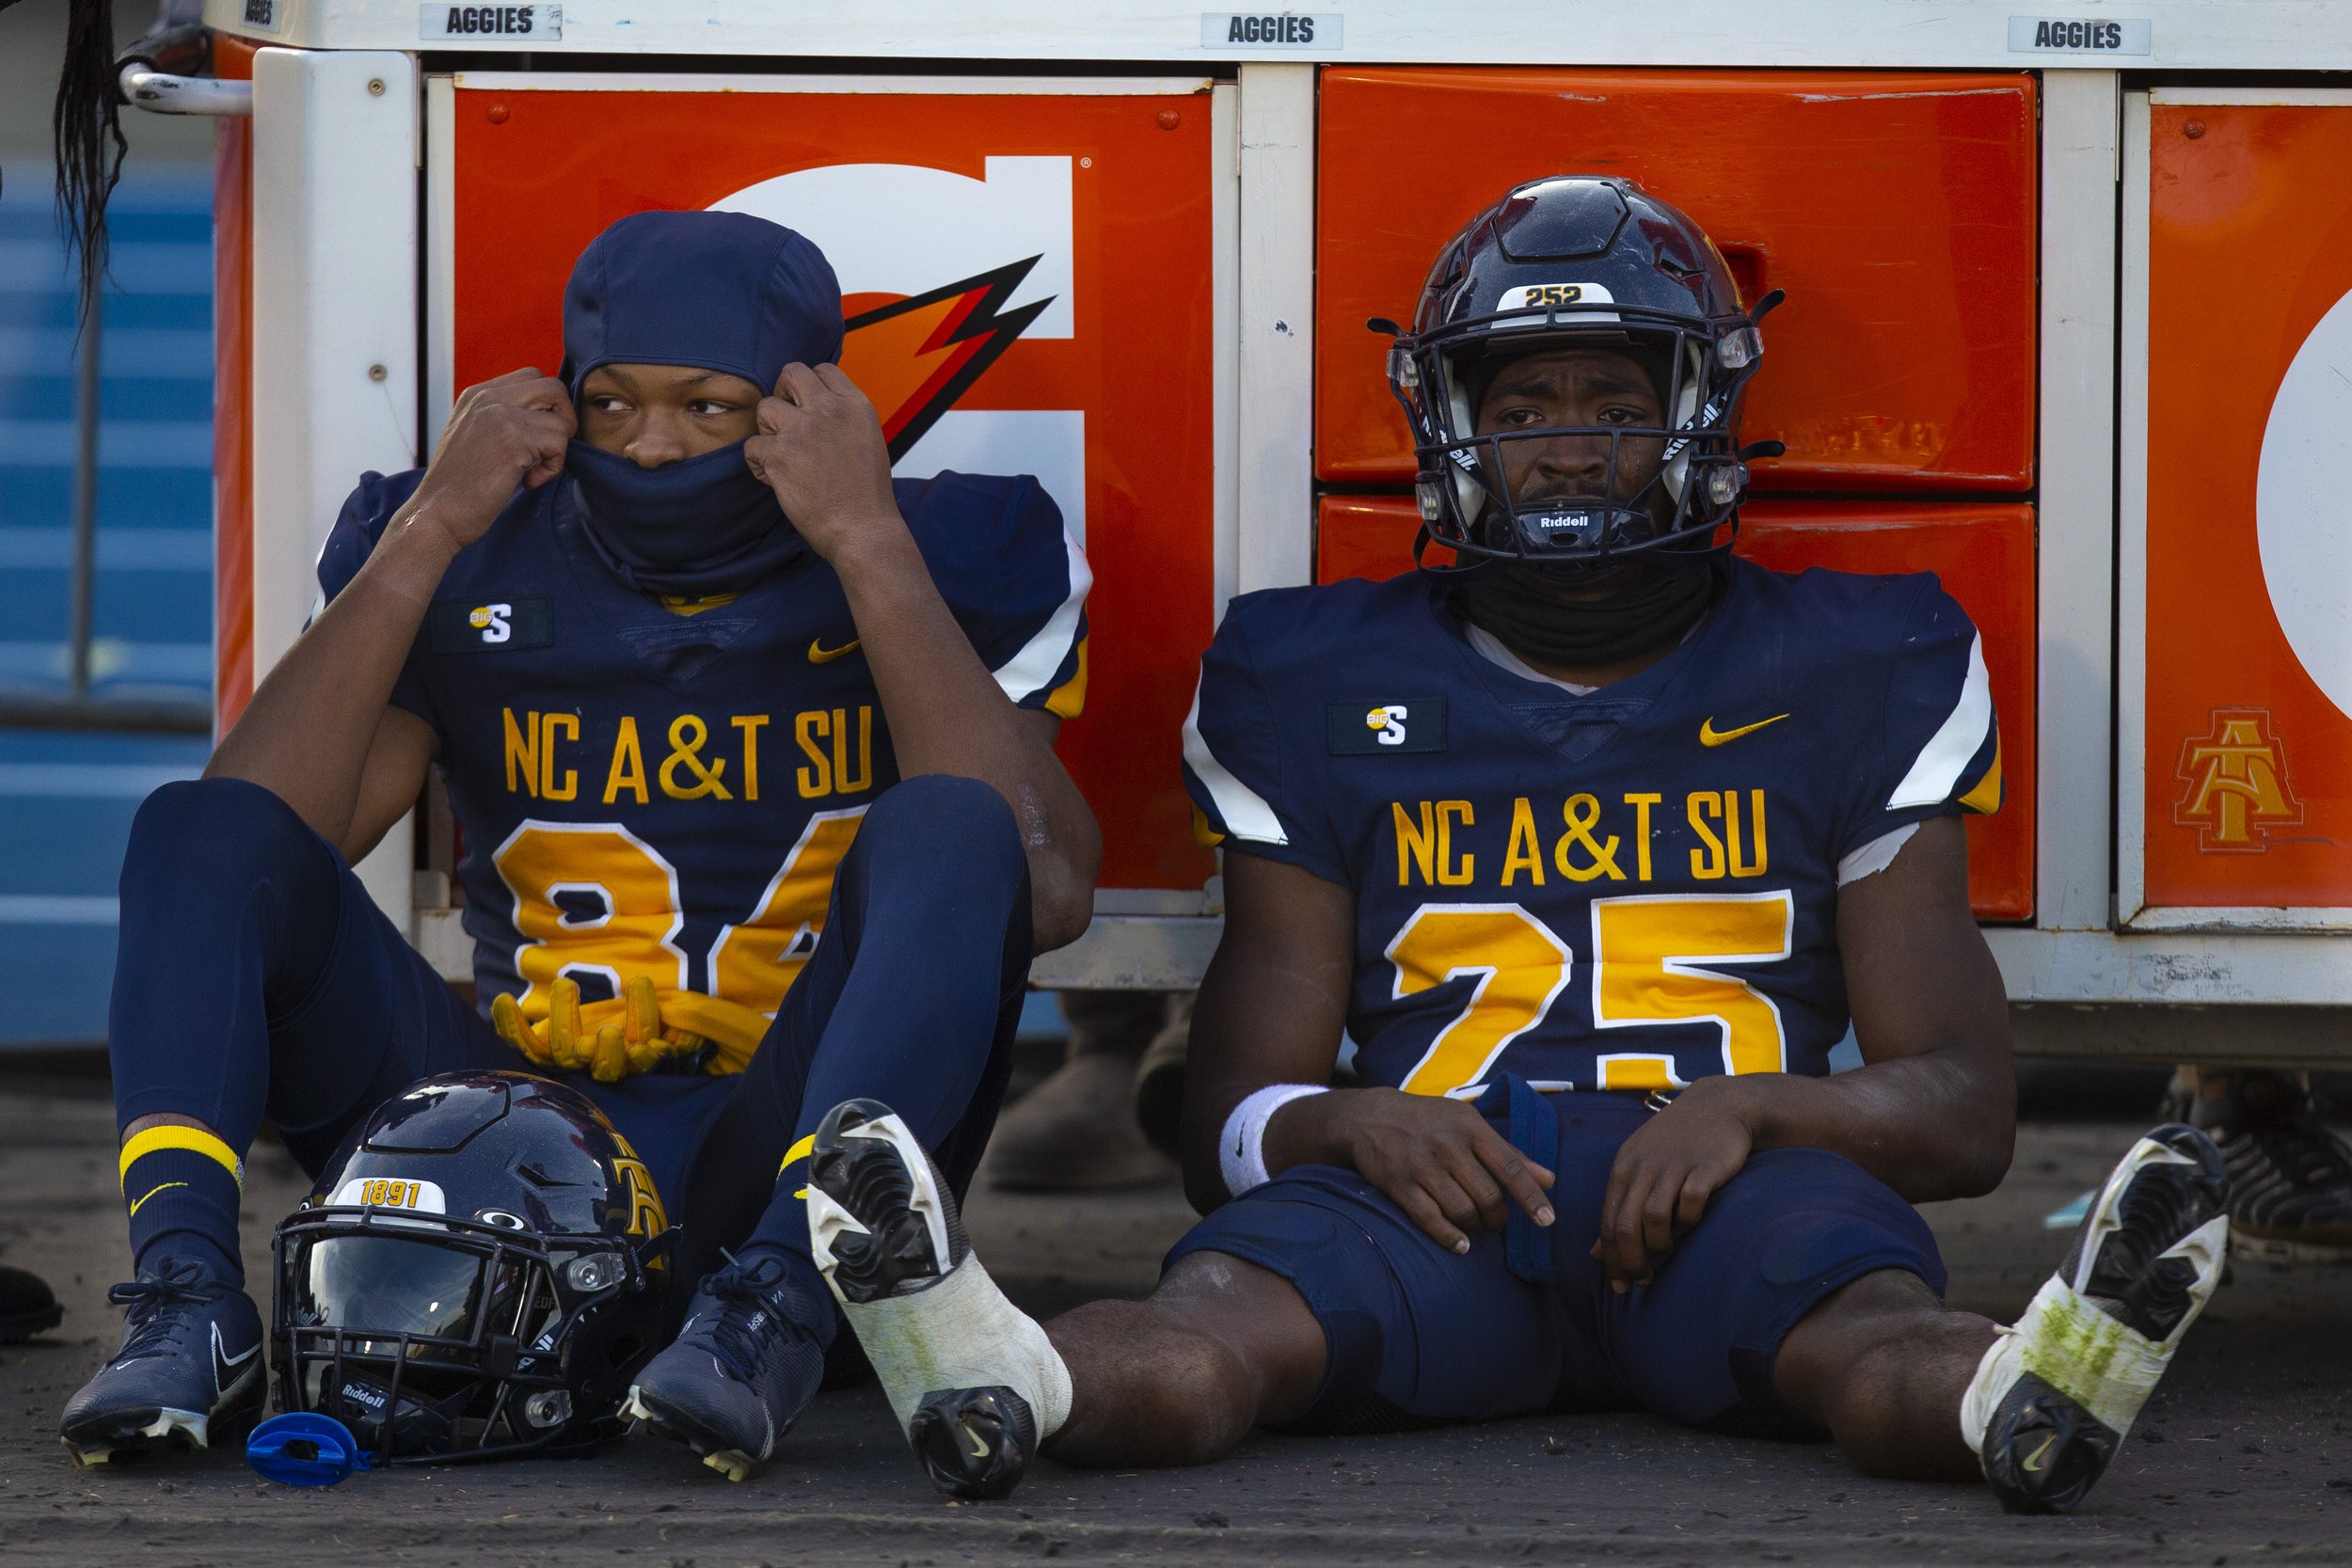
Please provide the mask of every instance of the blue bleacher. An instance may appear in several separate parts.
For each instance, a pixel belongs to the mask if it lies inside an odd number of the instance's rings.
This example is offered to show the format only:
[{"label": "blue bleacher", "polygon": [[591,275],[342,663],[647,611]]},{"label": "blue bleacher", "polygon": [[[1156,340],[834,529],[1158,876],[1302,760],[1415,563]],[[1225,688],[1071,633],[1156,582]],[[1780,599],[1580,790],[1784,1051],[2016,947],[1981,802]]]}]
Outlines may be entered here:
[{"label": "blue bleacher", "polygon": [[[212,230],[209,166],[140,168],[126,176],[110,210],[115,261],[103,305],[100,492],[93,675],[98,690],[120,695],[208,692],[212,667]],[[0,1048],[102,1041],[115,950],[115,885],[128,828],[139,800],[159,783],[198,773],[210,748],[203,738],[0,729]],[[66,689],[73,452],[75,298],[46,186],[20,177],[0,193],[0,690],[61,694]]]}]

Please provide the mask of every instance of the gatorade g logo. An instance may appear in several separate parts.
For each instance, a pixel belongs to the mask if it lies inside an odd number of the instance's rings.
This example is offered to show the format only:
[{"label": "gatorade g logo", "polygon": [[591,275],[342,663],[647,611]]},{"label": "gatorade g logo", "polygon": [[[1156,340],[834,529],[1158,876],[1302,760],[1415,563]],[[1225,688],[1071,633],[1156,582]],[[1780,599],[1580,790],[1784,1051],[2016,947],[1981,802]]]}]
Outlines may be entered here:
[{"label": "gatorade g logo", "polygon": [[760,182],[712,203],[712,210],[748,213],[799,230],[822,248],[842,281],[848,331],[841,365],[878,407],[898,476],[921,479],[946,467],[968,472],[1034,473],[1060,508],[1073,536],[1084,541],[1085,430],[1082,409],[970,409],[958,404],[1016,340],[1072,340],[1077,320],[1072,155],[986,156],[981,178],[912,164],[841,164],[803,169]]}]

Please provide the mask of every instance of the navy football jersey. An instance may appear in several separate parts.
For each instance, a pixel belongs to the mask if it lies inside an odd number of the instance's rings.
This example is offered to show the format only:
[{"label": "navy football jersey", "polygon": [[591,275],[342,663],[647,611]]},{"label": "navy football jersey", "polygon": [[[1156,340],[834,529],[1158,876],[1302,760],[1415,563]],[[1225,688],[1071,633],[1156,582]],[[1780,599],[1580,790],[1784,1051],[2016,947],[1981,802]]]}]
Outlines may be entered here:
[{"label": "navy football jersey", "polygon": [[[872,800],[898,778],[889,731],[838,577],[815,554],[731,600],[682,614],[621,583],[587,538],[568,483],[519,493],[484,537],[459,553],[439,586],[391,698],[430,723],[442,741],[441,770],[465,847],[458,867],[481,1005],[511,992],[528,1021],[545,1020],[553,980],[567,975],[581,985],[584,1021],[593,1027],[633,974],[653,976],[666,1020],[714,1037],[731,1067],[746,1059],[822,930],[834,874]],[[896,484],[898,502],[946,605],[1012,702],[1069,718],[1084,700],[1089,572],[1054,503],[1033,479],[946,474]],[[422,477],[367,475],[346,504],[319,559],[321,590],[330,598],[356,575],[389,518]]]},{"label": "navy football jersey", "polygon": [[1207,655],[1185,739],[1185,780],[1210,836],[1349,887],[1356,897],[1355,973],[1348,1024],[1364,1081],[1430,1094],[1466,1094],[1505,1070],[1544,1088],[1660,1088],[1724,1072],[1821,1072],[1849,1022],[1835,924],[1839,863],[1895,830],[1938,815],[1995,809],[2001,792],[1997,736],[1980,642],[1966,615],[1931,576],[1780,575],[1735,559],[1723,595],[1684,642],[1642,673],[1583,695],[1504,668],[1474,648],[1430,576],[1259,592],[1234,600]]}]

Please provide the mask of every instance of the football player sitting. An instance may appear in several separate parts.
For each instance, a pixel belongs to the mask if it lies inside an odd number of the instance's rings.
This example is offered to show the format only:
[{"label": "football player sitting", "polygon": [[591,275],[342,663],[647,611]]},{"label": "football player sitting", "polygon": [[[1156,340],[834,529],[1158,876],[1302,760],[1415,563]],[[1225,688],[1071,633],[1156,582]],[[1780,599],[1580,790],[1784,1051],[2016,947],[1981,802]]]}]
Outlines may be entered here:
[{"label": "football player sitting", "polygon": [[[1087,565],[1036,480],[954,475],[894,483],[876,411],[841,372],[842,301],[832,267],[803,236],[745,214],[658,212],[622,219],[586,247],[565,290],[561,376],[521,369],[464,392],[427,469],[360,480],[319,558],[324,608],[262,685],[199,781],[165,786],[144,803],[130,835],[110,1037],[135,1278],[111,1294],[129,1313],[121,1350],[66,1406],[61,1435],[77,1459],[215,1440],[262,1402],[259,1321],[240,1267],[237,1218],[244,1157],[264,1114],[314,1177],[373,1109],[425,1075],[475,1067],[533,1069],[584,1092],[689,1223],[680,1283],[700,1279],[675,1343],[637,1375],[629,1408],[737,1480],[765,1457],[818,1386],[837,1316],[809,1253],[801,1163],[821,1115],[845,1097],[885,1095],[957,1186],[971,1174],[1000,1101],[1031,953],[1072,942],[1089,922],[1100,835],[1051,748],[1084,693]],[[439,768],[466,847],[459,869],[481,1007],[468,1007],[381,914],[350,869],[415,802],[431,766]]]},{"label": "football player sitting", "polygon": [[[1227,927],[1198,999],[1187,1085],[1187,1181],[1206,1218],[1175,1247],[1151,1300],[1087,1305],[1041,1331],[978,1275],[914,1125],[880,1104],[839,1107],[818,1135],[810,1199],[817,1253],[933,1478],[968,1493],[1011,1486],[1034,1448],[1077,1465],[1207,1461],[1258,1425],[1338,1433],[1542,1411],[1636,1407],[1722,1433],[1834,1438],[1863,1469],[1905,1478],[1985,1476],[2011,1509],[2071,1508],[2102,1473],[2220,1270],[2222,1163],[2201,1132],[2169,1125],[2139,1140],[2106,1182],[2060,1272],[2010,1327],[1942,1305],[1945,1267],[1914,1203],[1989,1192],[2010,1162],[2015,1115],[2004,988],[1968,907],[1962,815],[1998,804],[1999,746],[1978,634],[1932,577],[1771,573],[1726,553],[1746,481],[1736,411],[1763,343],[1715,247],[1682,214],[1622,180],[1560,177],[1515,188],[1441,250],[1389,372],[1416,432],[1425,540],[1452,552],[1451,569],[1248,594],[1234,601],[1206,656],[1184,754],[1192,798],[1225,849]],[[1327,1090],[1343,1025],[1363,1087]],[[1829,1055],[1851,1023],[1864,1066],[1833,1076]]]}]

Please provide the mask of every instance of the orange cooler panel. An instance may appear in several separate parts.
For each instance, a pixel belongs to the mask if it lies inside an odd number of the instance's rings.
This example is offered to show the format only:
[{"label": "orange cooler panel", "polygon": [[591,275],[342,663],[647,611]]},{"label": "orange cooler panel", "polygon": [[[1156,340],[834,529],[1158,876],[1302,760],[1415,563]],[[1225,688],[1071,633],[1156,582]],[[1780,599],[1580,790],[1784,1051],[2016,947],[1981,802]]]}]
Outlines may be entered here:
[{"label": "orange cooler panel", "polygon": [[2345,527],[2352,381],[2352,106],[2155,104],[2151,107],[2144,750],[2143,787],[2145,901],[2150,907],[2352,907],[2352,589]]},{"label": "orange cooler panel", "polygon": [[[1766,500],[1743,507],[1739,552],[1774,570],[1793,571],[1814,566],[1854,572],[1935,571],[1982,633],[2001,736],[2006,797],[1997,815],[1968,818],[1971,902],[1980,919],[2022,922],[2032,915],[2035,832],[2036,669],[2035,523],[2032,507],[2021,504],[1863,504]],[[1320,506],[1317,580],[1358,577],[1383,578],[1408,568],[1418,519],[1411,501],[1402,497],[1327,497]]]},{"label": "orange cooler panel", "polygon": [[[1212,150],[1207,96],[495,90],[460,87],[454,109],[454,384],[459,388],[525,363],[552,371],[561,358],[561,294],[572,262],[596,232],[632,211],[711,207],[763,182],[841,165],[865,165],[850,201],[821,180],[779,201],[829,201],[850,315],[948,290],[950,297],[851,332],[844,361],[895,429],[947,397],[946,419],[976,412],[1014,416],[984,430],[1032,431],[1083,487],[1086,549],[1094,571],[1087,710],[1065,729],[1059,750],[1104,829],[1104,887],[1197,889],[1214,871],[1212,856],[1194,843],[1179,767],[1181,730],[1213,612]],[[1030,323],[956,396],[988,278],[1029,257],[1064,306]],[[945,466],[980,472],[1031,469],[991,435]],[[1015,308],[1049,292],[1035,286],[1009,297]]]},{"label": "orange cooler panel", "polygon": [[1322,75],[1317,230],[1317,467],[1328,481],[1410,482],[1413,466],[1407,429],[1384,380],[1385,339],[1366,331],[1369,316],[1409,323],[1426,270],[1446,238],[1516,182],[1575,171],[1628,176],[1687,212],[1719,243],[1747,299],[1776,286],[1790,296],[1767,325],[1768,357],[1749,394],[1744,435],[1786,441],[1788,456],[1758,467],[1758,488],[2024,491],[2031,483],[2035,421],[2037,188],[2036,82],[2026,75],[1458,69],[1332,70]]}]

